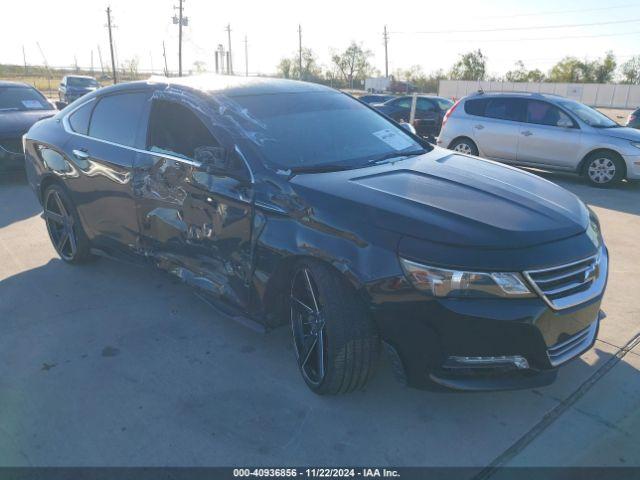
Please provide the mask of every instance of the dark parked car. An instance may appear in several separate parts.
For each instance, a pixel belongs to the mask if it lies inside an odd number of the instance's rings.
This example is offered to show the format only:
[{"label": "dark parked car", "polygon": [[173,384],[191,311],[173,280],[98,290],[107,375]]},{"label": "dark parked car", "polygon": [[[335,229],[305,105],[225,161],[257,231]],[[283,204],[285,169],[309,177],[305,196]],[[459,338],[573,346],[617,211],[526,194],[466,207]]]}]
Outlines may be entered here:
[{"label": "dark parked car", "polygon": [[[433,96],[417,96],[414,126],[418,135],[425,137],[434,137],[439,134],[443,118],[447,110],[453,106],[453,101],[445,98]],[[410,118],[410,114],[412,102],[412,96],[403,96],[392,99],[381,104],[372,104],[372,106],[398,122],[408,122]]]},{"label": "dark parked car", "polygon": [[374,371],[382,342],[388,349],[399,376],[413,386],[439,384],[462,389],[531,387],[552,382],[557,367],[587,350],[595,343],[608,269],[608,256],[596,216],[574,195],[552,183],[516,169],[434,147],[350,96],[320,85],[285,80],[206,76],[127,83],[98,90],[60,112],[56,117],[36,124],[27,135],[28,179],[44,208],[44,218],[53,244],[63,260],[78,265],[98,253],[156,264],[196,287],[220,313],[268,329],[289,323],[301,374],[313,392],[331,394],[362,388]]},{"label": "dark parked car", "polygon": [[631,113],[628,118],[626,126],[632,128],[640,129],[640,109],[637,109]]},{"label": "dark parked car", "polygon": [[394,95],[376,94],[369,94],[358,97],[359,100],[365,103],[370,104],[374,104],[383,103],[396,98]]},{"label": "dark parked car", "polygon": [[77,75],[66,75],[62,80],[59,86],[59,100],[65,103],[70,103],[86,94],[94,91],[100,87],[100,85],[94,77]]},{"label": "dark parked car", "polygon": [[53,107],[39,91],[27,84],[15,82],[0,81],[0,172],[14,170],[20,170],[24,168],[24,159],[22,137],[34,123],[43,118],[52,116],[55,112]]}]

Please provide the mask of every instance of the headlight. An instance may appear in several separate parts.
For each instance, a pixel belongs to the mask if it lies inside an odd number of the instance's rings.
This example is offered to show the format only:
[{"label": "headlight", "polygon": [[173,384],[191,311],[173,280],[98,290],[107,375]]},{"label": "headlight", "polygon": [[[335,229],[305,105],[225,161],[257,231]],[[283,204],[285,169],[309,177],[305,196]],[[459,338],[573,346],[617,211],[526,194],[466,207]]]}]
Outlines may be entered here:
[{"label": "headlight", "polygon": [[631,146],[632,145],[637,148],[640,148],[640,142],[631,142]]},{"label": "headlight", "polygon": [[401,258],[400,261],[405,273],[413,285],[418,289],[426,292],[436,297],[508,297],[527,298],[536,296],[527,286],[520,274],[504,272],[472,272],[452,270],[433,267],[406,260]]}]

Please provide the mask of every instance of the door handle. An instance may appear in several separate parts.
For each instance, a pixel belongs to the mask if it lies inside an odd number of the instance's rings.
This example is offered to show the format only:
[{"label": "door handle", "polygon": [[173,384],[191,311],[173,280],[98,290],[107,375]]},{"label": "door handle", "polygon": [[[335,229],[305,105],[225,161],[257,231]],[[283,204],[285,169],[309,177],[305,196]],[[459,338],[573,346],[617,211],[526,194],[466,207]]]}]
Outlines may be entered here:
[{"label": "door handle", "polygon": [[73,149],[72,152],[75,157],[80,160],[84,160],[88,159],[89,155],[86,151],[77,149]]},{"label": "door handle", "polygon": [[475,127],[477,130],[481,130],[485,128],[484,127],[482,124],[479,124],[475,125]]},{"label": "door handle", "polygon": [[530,131],[527,130],[520,133],[525,136],[530,136],[534,134]]}]

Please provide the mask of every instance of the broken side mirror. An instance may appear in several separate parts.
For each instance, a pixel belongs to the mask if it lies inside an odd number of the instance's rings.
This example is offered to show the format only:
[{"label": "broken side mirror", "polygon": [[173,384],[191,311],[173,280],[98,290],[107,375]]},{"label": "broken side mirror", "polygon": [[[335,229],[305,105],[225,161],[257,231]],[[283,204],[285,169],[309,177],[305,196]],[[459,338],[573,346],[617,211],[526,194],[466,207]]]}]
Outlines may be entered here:
[{"label": "broken side mirror", "polygon": [[207,172],[215,175],[226,176],[243,182],[250,180],[242,162],[238,162],[235,155],[229,153],[229,151],[222,147],[212,146],[203,146],[195,149],[194,154],[195,161],[201,164],[203,169]]}]

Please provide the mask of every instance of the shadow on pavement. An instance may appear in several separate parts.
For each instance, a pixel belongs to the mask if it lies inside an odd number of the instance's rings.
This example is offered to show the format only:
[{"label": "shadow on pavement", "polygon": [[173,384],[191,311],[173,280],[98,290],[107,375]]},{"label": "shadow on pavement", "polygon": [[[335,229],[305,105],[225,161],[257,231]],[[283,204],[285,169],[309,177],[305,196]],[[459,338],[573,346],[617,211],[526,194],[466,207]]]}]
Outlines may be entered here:
[{"label": "shadow on pavement", "polygon": [[618,185],[612,188],[598,188],[590,186],[583,178],[577,175],[573,174],[558,172],[552,172],[532,169],[527,170],[557,184],[571,191],[589,205],[618,211],[635,215],[640,215],[640,182],[634,182],[624,181]]},{"label": "shadow on pavement", "polygon": [[0,229],[9,225],[15,222],[29,218],[41,212],[41,207],[36,199],[34,194],[28,186],[27,180],[24,172],[9,172],[0,174]]},{"label": "shadow on pavement", "polygon": [[34,465],[86,464],[113,465],[194,465],[241,463],[268,465],[285,464],[484,465],[496,457],[581,384],[597,368],[580,359],[567,366],[560,383],[536,390],[466,394],[449,391],[437,394],[403,387],[393,379],[389,364],[385,360],[366,391],[338,397],[319,397],[308,391],[297,369],[287,327],[262,335],[215,314],[203,303],[195,302],[191,290],[156,270],[102,260],[77,268],[54,258],[44,265],[15,274],[0,282],[0,375],[0,383],[8,394],[0,396],[0,464],[24,464],[23,452]]}]

